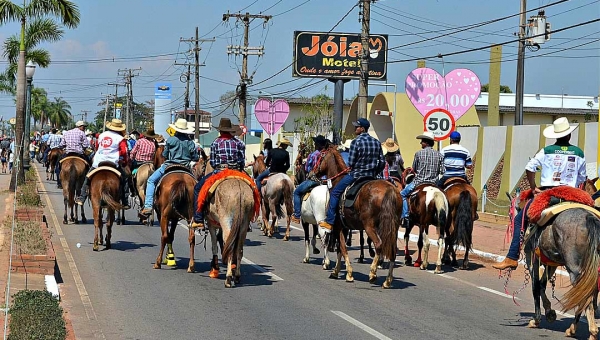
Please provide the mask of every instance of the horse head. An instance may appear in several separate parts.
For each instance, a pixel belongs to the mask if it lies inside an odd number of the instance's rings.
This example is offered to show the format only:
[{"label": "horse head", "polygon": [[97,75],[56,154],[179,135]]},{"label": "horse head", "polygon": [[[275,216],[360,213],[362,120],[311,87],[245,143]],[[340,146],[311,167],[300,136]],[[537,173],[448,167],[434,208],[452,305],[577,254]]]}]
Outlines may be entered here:
[{"label": "horse head", "polygon": [[253,156],[255,161],[254,162],[252,168],[252,173],[254,178],[255,178],[261,173],[266,170],[266,166],[264,161],[264,157],[265,158],[263,154],[259,154],[258,156]]},{"label": "horse head", "polygon": [[595,194],[598,190],[595,185],[598,179],[598,177],[597,177],[593,179],[586,179],[586,180],[583,184],[583,190],[590,194],[591,195]]},{"label": "horse head", "polygon": [[326,149],[321,152],[316,164],[309,175],[309,177],[314,176],[317,178],[319,178],[324,175],[331,179],[339,177],[343,174],[347,173],[351,169],[347,167],[338,150],[336,145],[331,145]]},{"label": "horse head", "polygon": [[195,165],[193,169],[193,173],[195,178],[198,179],[202,176],[204,176],[208,173],[212,172],[214,170],[211,166],[209,161],[209,157],[204,150],[205,149],[200,149],[200,156],[198,161]]}]

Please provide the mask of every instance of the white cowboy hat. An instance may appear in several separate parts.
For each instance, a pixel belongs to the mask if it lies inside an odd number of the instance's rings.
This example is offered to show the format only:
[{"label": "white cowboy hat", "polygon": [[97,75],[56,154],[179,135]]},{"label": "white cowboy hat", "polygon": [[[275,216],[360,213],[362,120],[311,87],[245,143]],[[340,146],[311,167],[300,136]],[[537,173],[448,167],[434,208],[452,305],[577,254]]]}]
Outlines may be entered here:
[{"label": "white cowboy hat", "polygon": [[553,125],[548,127],[544,129],[543,134],[546,138],[560,138],[568,135],[572,133],[577,127],[577,125],[571,127],[566,117],[562,117],[557,119],[553,123]]},{"label": "white cowboy hat", "polygon": [[417,136],[416,139],[426,139],[430,140],[435,141],[435,140],[434,136],[432,132],[427,131],[425,132],[424,132],[420,135]]},{"label": "white cowboy hat", "polygon": [[83,121],[77,121],[75,125],[77,127],[86,126],[87,124]]},{"label": "white cowboy hat", "polygon": [[169,124],[169,126],[177,132],[183,133],[186,134],[193,134],[194,132],[194,127],[189,126],[187,121],[183,118],[179,118],[175,123],[176,124]]},{"label": "white cowboy hat", "polygon": [[399,150],[399,146],[392,138],[388,138],[382,145],[383,147],[384,145],[387,150],[387,151],[392,153],[397,151]]},{"label": "white cowboy hat", "polygon": [[88,129],[85,130],[85,135],[87,136],[92,135],[92,131],[91,131]]},{"label": "white cowboy hat", "polygon": [[125,125],[123,123],[120,119],[113,119],[109,122],[106,122],[106,128],[113,131],[120,132],[125,131],[126,129]]}]

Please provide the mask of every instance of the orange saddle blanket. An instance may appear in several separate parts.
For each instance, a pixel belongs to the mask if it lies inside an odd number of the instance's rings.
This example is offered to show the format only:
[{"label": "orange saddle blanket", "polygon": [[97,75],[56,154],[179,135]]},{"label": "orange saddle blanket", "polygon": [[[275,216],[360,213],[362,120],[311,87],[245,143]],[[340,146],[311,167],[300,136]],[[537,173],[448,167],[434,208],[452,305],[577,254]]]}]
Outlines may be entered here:
[{"label": "orange saddle blanket", "polygon": [[255,183],[247,173],[230,169],[225,169],[212,175],[206,180],[199,193],[198,198],[198,206],[204,207],[204,203],[209,200],[218,185],[224,180],[232,178],[239,178],[248,184],[251,188],[253,192],[254,202],[254,218],[260,213],[260,196]]},{"label": "orange saddle blanket", "polygon": [[520,196],[520,200],[524,202],[532,198],[534,198],[527,213],[530,223],[537,223],[541,217],[543,210],[549,207],[550,201],[552,197],[558,198],[562,201],[566,201],[579,203],[593,207],[594,203],[590,194],[580,189],[567,186],[561,186],[549,189],[548,189],[534,197],[532,191],[530,190],[523,191]]}]

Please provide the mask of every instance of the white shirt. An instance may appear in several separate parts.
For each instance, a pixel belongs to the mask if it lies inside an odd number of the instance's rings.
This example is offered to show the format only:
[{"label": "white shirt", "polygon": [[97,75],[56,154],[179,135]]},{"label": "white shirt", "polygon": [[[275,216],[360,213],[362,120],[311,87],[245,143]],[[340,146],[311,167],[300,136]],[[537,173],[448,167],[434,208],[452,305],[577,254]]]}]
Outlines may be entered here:
[{"label": "white shirt", "polygon": [[586,180],[587,176],[586,171],[586,163],[583,152],[579,147],[571,145],[563,146],[554,144],[546,147],[539,151],[534,158],[530,159],[526,167],[527,171],[535,172],[537,167],[541,167],[541,181],[540,185],[543,187],[553,187],[561,185],[567,185],[573,187],[577,187]]},{"label": "white shirt", "polygon": [[119,158],[119,143],[123,140],[123,136],[113,131],[108,130],[99,135],[98,140],[98,149],[94,157],[92,167],[97,168],[99,165],[99,163],[107,161],[115,164],[115,166],[118,166]]}]

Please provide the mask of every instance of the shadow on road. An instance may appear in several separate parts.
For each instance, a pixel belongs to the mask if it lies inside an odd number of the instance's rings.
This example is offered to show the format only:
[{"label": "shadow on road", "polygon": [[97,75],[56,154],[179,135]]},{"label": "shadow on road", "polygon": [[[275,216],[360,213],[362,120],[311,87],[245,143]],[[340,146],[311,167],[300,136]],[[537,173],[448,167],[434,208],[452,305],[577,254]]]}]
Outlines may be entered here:
[{"label": "shadow on road", "polygon": [[124,251],[130,251],[139,249],[144,248],[148,248],[157,247],[157,244],[138,243],[126,241],[117,241],[112,243],[112,248],[113,250]]}]

